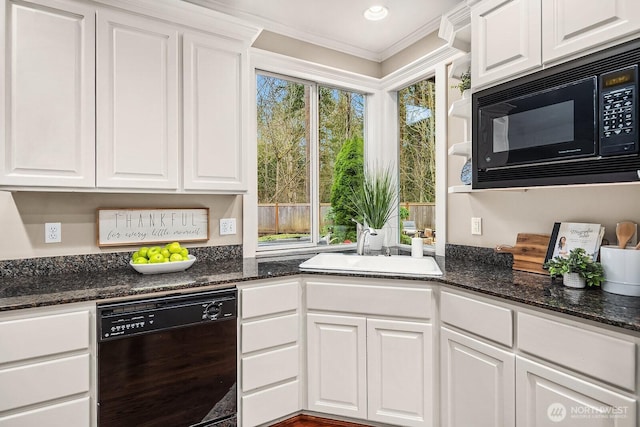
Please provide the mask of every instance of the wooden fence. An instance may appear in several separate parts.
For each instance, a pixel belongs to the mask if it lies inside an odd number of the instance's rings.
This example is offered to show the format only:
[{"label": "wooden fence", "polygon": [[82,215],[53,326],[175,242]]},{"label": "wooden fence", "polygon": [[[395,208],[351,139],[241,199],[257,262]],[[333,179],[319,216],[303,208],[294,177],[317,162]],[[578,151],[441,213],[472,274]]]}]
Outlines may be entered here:
[{"label": "wooden fence", "polygon": [[[258,204],[258,213],[259,235],[309,233],[310,227],[310,204],[286,204]],[[428,228],[435,229],[435,203],[409,203],[405,202],[400,205],[409,210],[410,214],[408,219],[415,221],[418,229],[423,229]],[[320,228],[324,228],[326,214],[330,208],[330,204],[321,204],[320,219]]]}]

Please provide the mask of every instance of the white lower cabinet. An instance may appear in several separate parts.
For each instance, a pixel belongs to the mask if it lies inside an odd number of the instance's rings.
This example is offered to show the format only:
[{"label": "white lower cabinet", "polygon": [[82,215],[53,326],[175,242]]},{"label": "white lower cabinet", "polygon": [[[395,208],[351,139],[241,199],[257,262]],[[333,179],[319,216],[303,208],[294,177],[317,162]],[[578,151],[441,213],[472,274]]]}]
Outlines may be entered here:
[{"label": "white lower cabinet", "polygon": [[556,369],[517,356],[516,369],[517,423],[518,427],[594,427],[598,426],[627,427],[637,427],[636,410],[636,400],[621,394],[580,379]]},{"label": "white lower cabinet", "polygon": [[468,336],[443,327],[441,331],[441,393],[442,411],[441,418],[443,427],[515,427],[515,354]]},{"label": "white lower cabinet", "polygon": [[431,425],[429,420],[432,415],[432,326],[424,323],[391,320],[371,319],[363,317],[319,314],[307,314],[308,383],[308,410],[405,426],[420,426]]},{"label": "white lower cabinet", "polygon": [[[383,286],[389,282],[340,278],[340,282],[325,280],[306,282],[307,307],[311,312],[307,312],[307,386],[308,394],[307,409],[322,413],[403,426],[418,427],[435,425],[433,364],[432,299],[431,289],[414,287]],[[407,313],[417,318],[406,319]],[[332,312],[316,312],[325,309]]]},{"label": "white lower cabinet", "polygon": [[94,326],[94,306],[83,305],[79,307],[41,310],[22,310],[0,316],[0,392],[0,427],[32,427],[45,425],[58,427],[88,427],[96,425],[94,399],[95,382],[93,376],[95,363]]},{"label": "white lower cabinet", "polygon": [[433,413],[433,405],[432,386],[433,382],[432,325],[424,323],[391,320],[367,319],[367,361],[368,383],[368,420],[412,427],[431,425],[429,420]]},{"label": "white lower cabinet", "polygon": [[363,419],[367,417],[366,399],[367,395],[366,346],[366,319],[362,317],[315,314],[307,314],[307,320],[308,406],[310,410]]},{"label": "white lower cabinet", "polygon": [[297,412],[301,409],[300,389],[300,296],[300,278],[262,281],[239,286],[239,348],[240,352],[239,375],[239,426],[251,427],[279,420]]}]

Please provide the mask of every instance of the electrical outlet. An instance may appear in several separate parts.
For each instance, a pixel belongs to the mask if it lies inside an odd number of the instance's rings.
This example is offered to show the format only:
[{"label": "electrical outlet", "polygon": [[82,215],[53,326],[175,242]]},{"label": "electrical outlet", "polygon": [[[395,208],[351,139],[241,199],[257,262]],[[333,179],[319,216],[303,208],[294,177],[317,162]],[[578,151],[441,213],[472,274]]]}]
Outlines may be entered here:
[{"label": "electrical outlet", "polygon": [[482,235],[482,218],[478,217],[472,217],[471,220],[471,234],[474,235]]},{"label": "electrical outlet", "polygon": [[236,234],[236,219],[234,218],[222,218],[224,219],[220,219],[220,235],[232,235]]},{"label": "electrical outlet", "polygon": [[45,243],[61,243],[61,223],[45,223]]}]

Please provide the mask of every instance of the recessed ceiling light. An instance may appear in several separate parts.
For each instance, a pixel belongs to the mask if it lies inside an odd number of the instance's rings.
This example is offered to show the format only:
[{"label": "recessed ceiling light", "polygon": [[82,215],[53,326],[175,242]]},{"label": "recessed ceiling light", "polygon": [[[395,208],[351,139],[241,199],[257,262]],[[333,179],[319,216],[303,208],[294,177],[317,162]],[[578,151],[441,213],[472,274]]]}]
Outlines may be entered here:
[{"label": "recessed ceiling light", "polygon": [[364,15],[367,20],[375,21],[384,19],[388,14],[388,9],[385,7],[380,5],[376,5],[369,8],[369,9],[365,10]]}]

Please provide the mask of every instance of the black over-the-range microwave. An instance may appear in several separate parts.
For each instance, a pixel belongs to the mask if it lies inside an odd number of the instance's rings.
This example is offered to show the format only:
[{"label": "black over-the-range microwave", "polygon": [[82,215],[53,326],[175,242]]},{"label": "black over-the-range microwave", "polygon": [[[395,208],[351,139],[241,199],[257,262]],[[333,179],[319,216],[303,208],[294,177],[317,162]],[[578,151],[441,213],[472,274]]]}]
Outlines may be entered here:
[{"label": "black over-the-range microwave", "polygon": [[472,101],[472,188],[496,188],[640,181],[639,120],[639,90],[640,38],[610,49],[577,59],[473,94]]}]

